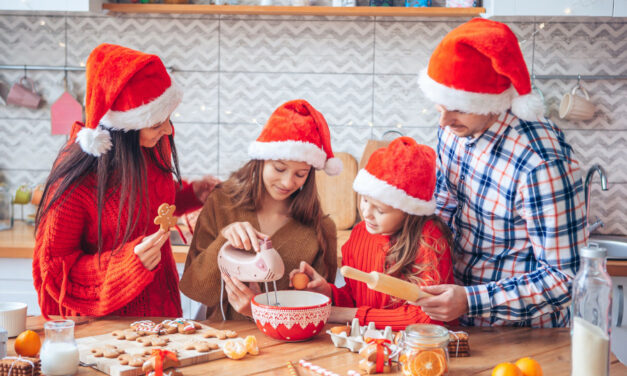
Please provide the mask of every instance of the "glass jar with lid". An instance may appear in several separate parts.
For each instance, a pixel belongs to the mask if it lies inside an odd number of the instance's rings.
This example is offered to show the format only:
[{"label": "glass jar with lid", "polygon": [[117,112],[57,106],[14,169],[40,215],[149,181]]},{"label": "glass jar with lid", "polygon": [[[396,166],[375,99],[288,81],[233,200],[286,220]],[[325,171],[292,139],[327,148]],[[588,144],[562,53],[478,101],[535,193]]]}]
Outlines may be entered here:
[{"label": "glass jar with lid", "polygon": [[40,354],[42,373],[48,376],[60,376],[73,375],[78,371],[79,357],[79,353],[77,345],[74,338],[74,322],[71,320],[57,320],[55,321],[49,321],[44,324],[45,333],[45,337]]},{"label": "glass jar with lid", "polygon": [[13,226],[12,203],[12,197],[7,186],[3,184],[0,184],[0,231],[5,230],[10,230]]},{"label": "glass jar with lid", "polygon": [[427,374],[448,375],[448,366],[449,356],[448,352],[449,332],[445,327],[439,325],[429,324],[415,324],[407,327],[400,344],[402,348],[399,358],[402,368],[403,375],[408,376],[416,376]]}]

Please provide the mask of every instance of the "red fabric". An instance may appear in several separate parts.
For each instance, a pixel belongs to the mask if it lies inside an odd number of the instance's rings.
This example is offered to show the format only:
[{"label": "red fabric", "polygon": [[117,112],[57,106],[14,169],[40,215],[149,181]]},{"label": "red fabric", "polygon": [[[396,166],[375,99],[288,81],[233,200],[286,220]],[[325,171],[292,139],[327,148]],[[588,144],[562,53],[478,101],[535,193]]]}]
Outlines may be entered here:
[{"label": "red fabric", "polygon": [[165,67],[158,56],[149,54],[112,44],[101,44],[92,51],[87,60],[86,68],[88,85],[85,99],[86,127],[92,129],[96,128],[103,117],[109,110],[118,111],[127,111],[150,102],[165,92],[172,84],[171,79]]},{"label": "red fabric", "polygon": [[520,96],[531,93],[530,76],[516,37],[506,24],[481,18],[476,18],[457,27],[444,37],[431,56],[428,67],[427,73],[433,80],[449,88],[473,93],[498,94],[503,92],[513,85]]},{"label": "red fabric", "polygon": [[[63,194],[43,219],[37,232],[33,261],[34,284],[39,296],[39,303],[43,315],[76,315],[165,316],[178,317],[182,315],[178,285],[178,275],[169,240],[161,249],[161,263],[152,271],[146,270],[132,250],[141,242],[142,238],[158,230],[158,226],[153,223],[159,204],[176,202],[178,214],[199,208],[202,204],[192,198],[193,192],[191,185],[186,183],[181,191],[176,192],[177,187],[170,173],[163,172],[146,157],[150,209],[148,218],[140,214],[138,223],[128,242],[124,244],[117,250],[113,250],[118,222],[119,192],[109,194],[104,204],[102,214],[102,228],[103,250],[99,258],[97,252],[97,217],[96,180],[93,174],[86,177],[79,185]],[[128,219],[123,211],[120,224],[122,236]]]},{"label": "red fabric", "polygon": [[[404,136],[394,140],[386,147],[378,149],[370,156],[365,168],[374,177],[387,183],[394,187],[403,191],[410,196],[425,201],[430,201],[433,197],[436,181],[436,155],[434,150],[429,146],[418,144],[413,138]],[[380,200],[385,201],[384,197],[374,197]]]},{"label": "red fabric", "polygon": [[176,354],[170,351],[161,349],[153,349],[151,355],[155,357],[155,365],[154,376],[163,376],[163,371],[164,363],[166,358],[178,363],[178,359]]},{"label": "red fabric", "polygon": [[[365,283],[350,279],[346,279],[346,285],[340,288],[331,284],[334,305],[344,307],[358,307],[356,316],[360,321],[360,325],[366,325],[370,322],[375,322],[377,328],[382,329],[386,326],[391,326],[393,330],[403,330],[408,325],[416,323],[430,323],[443,324],[428,317],[420,307],[400,301],[392,303],[389,295],[369,289]],[[342,264],[347,265],[368,273],[372,271],[384,272],[386,254],[389,247],[389,236],[368,234],[363,221],[353,228],[349,239],[342,249]],[[418,276],[425,281],[425,285],[433,285],[445,283],[454,283],[450,250],[448,246],[441,250],[440,254],[422,245],[417,253],[416,264],[428,264],[434,266]],[[442,236],[440,230],[430,221],[425,224],[422,235],[427,244],[434,246]],[[438,243],[444,245],[443,241]]]}]

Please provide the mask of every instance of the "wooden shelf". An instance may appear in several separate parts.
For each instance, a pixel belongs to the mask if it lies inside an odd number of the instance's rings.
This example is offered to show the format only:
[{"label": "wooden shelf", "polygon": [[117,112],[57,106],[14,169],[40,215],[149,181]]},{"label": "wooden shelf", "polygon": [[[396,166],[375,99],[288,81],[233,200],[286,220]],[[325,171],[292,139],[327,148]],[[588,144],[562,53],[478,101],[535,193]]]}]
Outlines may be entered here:
[{"label": "wooden shelf", "polygon": [[485,8],[480,7],[466,8],[428,7],[423,8],[405,7],[340,7],[318,6],[260,6],[238,5],[207,5],[185,4],[129,4],[103,3],[103,9],[113,12],[130,13],[207,14],[242,15],[288,15],[311,16],[367,16],[390,17],[473,17],[485,12]]}]

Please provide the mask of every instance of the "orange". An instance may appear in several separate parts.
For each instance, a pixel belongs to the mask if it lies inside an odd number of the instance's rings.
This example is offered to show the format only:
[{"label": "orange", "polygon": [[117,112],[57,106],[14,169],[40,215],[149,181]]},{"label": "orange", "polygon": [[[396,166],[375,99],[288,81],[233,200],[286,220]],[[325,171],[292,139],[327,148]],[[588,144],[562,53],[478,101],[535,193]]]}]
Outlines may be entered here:
[{"label": "orange", "polygon": [[252,355],[258,355],[259,353],[259,348],[257,342],[256,337],[252,335],[250,335],[245,338],[245,345],[248,353]]},{"label": "orange", "polygon": [[36,356],[39,351],[41,347],[41,343],[39,335],[35,331],[27,330],[19,334],[14,343],[14,348],[16,353],[22,356],[31,357]]},{"label": "orange", "polygon": [[523,376],[543,376],[542,369],[540,365],[535,359],[529,357],[525,357],[516,361],[515,365],[522,371]]},{"label": "orange", "polygon": [[492,372],[492,376],[523,376],[523,374],[519,368],[515,365],[511,363],[507,362],[503,363],[501,363],[496,366],[493,370]]},{"label": "orange", "polygon": [[237,360],[243,358],[247,354],[247,350],[246,345],[244,341],[240,339],[232,339],[226,341],[223,346],[223,351],[227,357]]},{"label": "orange", "polygon": [[446,367],[446,361],[441,352],[432,350],[425,350],[409,357],[407,370],[408,369],[411,375],[416,376],[439,376],[445,373]]}]

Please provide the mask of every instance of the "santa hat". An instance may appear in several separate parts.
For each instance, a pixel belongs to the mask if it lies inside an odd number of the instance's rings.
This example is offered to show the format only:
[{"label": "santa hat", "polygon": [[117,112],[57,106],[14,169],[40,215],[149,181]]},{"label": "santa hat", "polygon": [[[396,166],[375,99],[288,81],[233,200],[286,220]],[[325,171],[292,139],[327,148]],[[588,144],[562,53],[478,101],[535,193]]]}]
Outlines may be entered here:
[{"label": "santa hat", "polygon": [[480,18],[476,18],[457,27],[444,37],[431,56],[428,67],[419,74],[419,84],[426,97],[452,111],[460,111],[477,114],[501,113],[511,108],[512,113],[523,120],[532,121],[543,115],[544,110],[541,98],[532,91],[530,76],[516,37],[509,27],[502,23]]},{"label": "santa hat", "polygon": [[86,77],[87,81],[85,103],[86,120],[85,125],[78,133],[76,139],[83,151],[97,157],[111,149],[111,141],[108,129],[123,130],[137,130],[150,127],[167,119],[181,101],[182,93],[171,78],[159,57],[112,44],[101,44],[92,51],[88,58],[86,66]]},{"label": "santa hat", "polygon": [[360,194],[371,197],[393,207],[413,215],[432,215],[435,210],[435,202],[434,195],[436,180],[436,155],[433,149],[428,146],[419,144],[412,138],[404,136],[394,140],[386,147],[378,149],[371,155],[365,167],[358,172],[353,184],[353,189]]},{"label": "santa hat", "polygon": [[317,169],[322,169],[329,175],[338,175],[342,169],[342,161],[334,157],[331,145],[330,134],[328,126],[322,114],[306,101],[301,99],[287,102],[278,107],[270,117],[258,138],[250,144],[248,152],[251,159],[278,160],[289,160],[305,162]]}]

